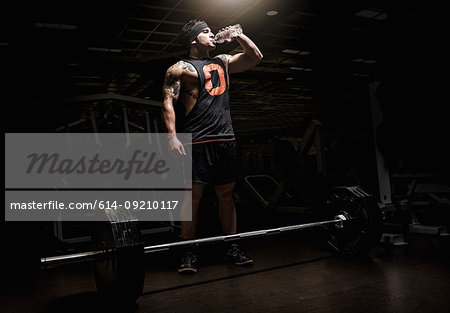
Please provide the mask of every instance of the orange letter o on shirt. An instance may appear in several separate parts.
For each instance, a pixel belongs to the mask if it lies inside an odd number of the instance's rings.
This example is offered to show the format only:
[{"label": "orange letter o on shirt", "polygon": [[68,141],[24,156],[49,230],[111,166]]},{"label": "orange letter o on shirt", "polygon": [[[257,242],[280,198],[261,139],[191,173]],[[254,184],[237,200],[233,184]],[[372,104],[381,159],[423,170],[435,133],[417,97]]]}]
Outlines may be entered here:
[{"label": "orange letter o on shirt", "polygon": [[[223,68],[217,64],[204,65],[203,70],[205,77],[205,88],[208,92],[209,94],[213,96],[220,95],[225,91],[226,87],[224,72]],[[220,85],[214,88],[211,79],[211,72],[213,71],[216,70],[219,76],[220,81]]]}]

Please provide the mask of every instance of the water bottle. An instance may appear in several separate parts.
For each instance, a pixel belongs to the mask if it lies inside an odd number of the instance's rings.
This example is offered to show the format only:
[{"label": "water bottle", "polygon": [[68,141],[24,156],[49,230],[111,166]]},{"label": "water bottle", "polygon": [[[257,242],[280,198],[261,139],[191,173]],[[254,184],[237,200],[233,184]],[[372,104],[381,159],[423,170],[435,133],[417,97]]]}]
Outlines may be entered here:
[{"label": "water bottle", "polygon": [[242,34],[242,28],[240,24],[235,24],[235,25],[228,27],[228,29],[222,31],[216,34],[215,38],[215,42],[221,44],[219,43],[224,43],[227,39],[231,39],[234,36],[238,36],[236,35]]}]

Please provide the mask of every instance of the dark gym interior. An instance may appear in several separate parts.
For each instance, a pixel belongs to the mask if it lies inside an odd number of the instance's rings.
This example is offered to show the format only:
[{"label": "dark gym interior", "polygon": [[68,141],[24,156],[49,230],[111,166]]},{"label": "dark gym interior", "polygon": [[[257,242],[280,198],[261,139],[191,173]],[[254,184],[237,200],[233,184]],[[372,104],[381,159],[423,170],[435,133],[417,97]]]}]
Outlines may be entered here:
[{"label": "dark gym interior", "polygon": [[[230,95],[233,126],[242,154],[243,178],[237,183],[234,193],[239,233],[311,223],[335,218],[328,207],[330,196],[347,186],[351,205],[365,207],[349,213],[364,226],[335,239],[329,233],[341,231],[338,226],[316,227],[270,236],[257,236],[238,242],[255,261],[251,266],[241,267],[224,262],[223,243],[199,246],[200,268],[195,275],[181,275],[176,272],[179,249],[145,254],[143,290],[135,301],[125,301],[118,295],[110,298],[97,290],[93,262],[74,262],[56,266],[43,266],[40,258],[91,251],[94,222],[44,221],[8,221],[2,212],[1,233],[2,250],[0,312],[223,312],[337,312],[450,313],[450,236],[447,229],[450,225],[450,127],[445,109],[444,63],[443,48],[445,41],[442,10],[426,1],[353,0],[349,1],[313,0],[183,0],[67,1],[12,2],[2,3],[0,41],[3,100],[1,120],[4,137],[9,133],[164,133],[161,116],[164,76],[167,68],[187,55],[179,32],[190,19],[204,19],[214,32],[228,25],[241,24],[245,34],[255,42],[265,57],[258,65],[244,72],[230,74]],[[180,222],[140,222],[143,245],[148,246],[180,241]],[[200,206],[198,238],[222,235],[214,191],[207,187]],[[218,45],[211,55],[240,53],[243,49],[235,42]],[[373,224],[372,208],[381,212],[380,224]],[[12,190],[5,176],[5,193]]]}]

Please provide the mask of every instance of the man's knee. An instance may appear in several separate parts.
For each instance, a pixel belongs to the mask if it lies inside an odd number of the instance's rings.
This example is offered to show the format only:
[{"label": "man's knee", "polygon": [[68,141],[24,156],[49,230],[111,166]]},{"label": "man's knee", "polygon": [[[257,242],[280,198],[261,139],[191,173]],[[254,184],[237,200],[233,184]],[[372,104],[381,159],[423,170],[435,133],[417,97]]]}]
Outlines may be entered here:
[{"label": "man's knee", "polygon": [[229,189],[225,190],[216,190],[216,195],[219,201],[232,201],[233,199],[233,193],[232,189]]},{"label": "man's knee", "polygon": [[223,208],[230,207],[228,208],[233,208],[234,206],[233,192],[231,191],[225,191],[227,192],[218,193],[217,196],[219,203],[220,207]]},{"label": "man's knee", "polygon": [[193,207],[197,207],[200,203],[202,196],[204,188],[204,186],[196,185],[194,185],[193,184],[191,194],[190,192]]},{"label": "man's knee", "polygon": [[192,197],[192,206],[194,207],[198,207],[200,205],[201,197],[201,196],[199,197]]},{"label": "man's knee", "polygon": [[221,185],[215,186],[215,191],[217,198],[218,196],[219,201],[223,199],[224,200],[229,200],[233,198],[233,191],[235,183],[229,183],[231,184]]}]

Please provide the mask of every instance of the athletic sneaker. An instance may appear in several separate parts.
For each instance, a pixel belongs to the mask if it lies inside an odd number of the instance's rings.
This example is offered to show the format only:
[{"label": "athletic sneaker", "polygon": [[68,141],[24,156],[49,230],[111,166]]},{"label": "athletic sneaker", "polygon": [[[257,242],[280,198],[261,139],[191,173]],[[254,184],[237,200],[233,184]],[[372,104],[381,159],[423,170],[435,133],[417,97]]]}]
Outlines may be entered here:
[{"label": "athletic sneaker", "polygon": [[182,258],[181,262],[178,268],[178,272],[181,273],[196,273],[197,271],[197,259],[196,255],[192,252],[186,252]]},{"label": "athletic sneaker", "polygon": [[231,244],[229,248],[226,253],[226,259],[230,262],[240,266],[245,265],[250,265],[254,261],[244,253],[237,244]]}]

